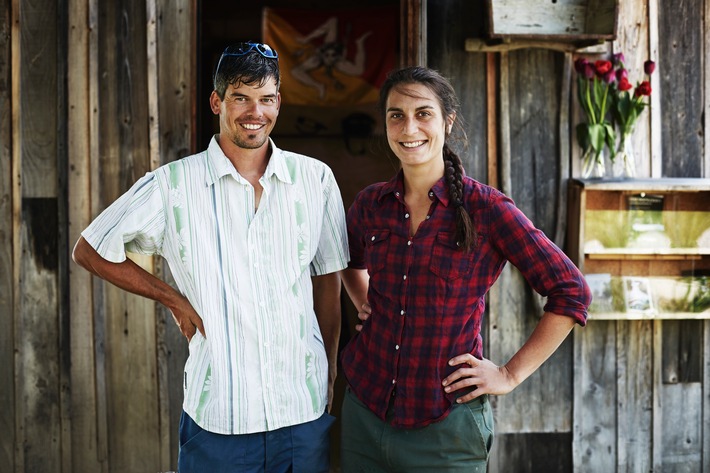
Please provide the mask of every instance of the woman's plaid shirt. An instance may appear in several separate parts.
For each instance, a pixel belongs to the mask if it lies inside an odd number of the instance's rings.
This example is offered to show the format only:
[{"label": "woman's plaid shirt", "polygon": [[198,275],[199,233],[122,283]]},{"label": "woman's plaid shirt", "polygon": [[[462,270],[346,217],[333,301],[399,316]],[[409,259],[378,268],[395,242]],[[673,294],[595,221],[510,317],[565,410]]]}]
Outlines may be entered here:
[{"label": "woman's plaid shirt", "polygon": [[465,207],[472,217],[478,235],[477,246],[467,254],[460,251],[454,238],[455,212],[442,177],[428,193],[432,203],[428,214],[413,237],[409,236],[410,220],[404,197],[403,179],[401,170],[391,181],[370,186],[359,194],[348,213],[348,228],[351,260],[349,268],[368,269],[370,277],[368,299],[373,314],[364,324],[362,331],[345,347],[341,358],[343,372],[355,394],[377,415],[384,420],[393,394],[392,425],[407,428],[421,427],[445,417],[460,393],[445,394],[440,381],[457,368],[448,366],[448,359],[467,352],[482,359],[481,325],[485,307],[485,295],[508,260],[518,268],[534,290],[547,298],[545,311],[574,318],[580,325],[584,325],[591,296],[583,275],[562,251],[531,223],[509,198],[495,189],[465,176]]}]

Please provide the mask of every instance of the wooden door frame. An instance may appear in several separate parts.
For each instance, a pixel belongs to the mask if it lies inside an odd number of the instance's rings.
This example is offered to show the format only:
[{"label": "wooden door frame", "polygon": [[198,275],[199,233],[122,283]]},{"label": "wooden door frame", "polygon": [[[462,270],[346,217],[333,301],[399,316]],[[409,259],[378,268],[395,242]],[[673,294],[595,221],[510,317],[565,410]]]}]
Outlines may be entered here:
[{"label": "wooden door frame", "polygon": [[427,62],[427,4],[426,0],[400,0],[400,66],[410,66],[417,65],[426,66]]}]

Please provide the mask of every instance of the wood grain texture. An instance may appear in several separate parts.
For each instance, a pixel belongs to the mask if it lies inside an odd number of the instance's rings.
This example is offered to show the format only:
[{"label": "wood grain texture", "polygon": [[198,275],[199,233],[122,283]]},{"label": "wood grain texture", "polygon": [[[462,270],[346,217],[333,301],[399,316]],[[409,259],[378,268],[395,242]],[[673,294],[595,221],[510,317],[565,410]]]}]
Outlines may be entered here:
[{"label": "wood grain texture", "polygon": [[[629,82],[636,84],[648,78],[644,75],[644,62],[652,58],[649,48],[649,20],[647,2],[620,2],[619,9],[619,23],[617,39],[612,45],[613,53],[624,53],[624,63],[629,75]],[[638,177],[647,177],[651,175],[651,149],[650,136],[651,110],[647,107],[636,123],[632,137],[633,149],[635,153],[635,167]],[[650,103],[650,99],[646,99],[646,103]]]},{"label": "wood grain texture", "polygon": [[662,137],[663,161],[662,172],[664,177],[702,177],[703,147],[703,119],[704,103],[698,98],[703,97],[701,66],[708,53],[704,50],[702,21],[704,9],[703,0],[659,0],[659,42],[658,73],[661,80]]},{"label": "wood grain texture", "polygon": [[618,423],[617,447],[618,457],[616,471],[652,471],[651,446],[653,442],[653,371],[654,367],[653,352],[653,321],[619,321],[617,325],[617,333],[616,340],[618,393],[616,406]]},{"label": "wood grain texture", "polygon": [[[487,134],[486,125],[487,108],[486,104],[487,90],[485,77],[486,65],[486,54],[468,54],[464,48],[466,37],[480,33],[483,29],[482,16],[476,13],[476,5],[472,2],[461,0],[444,1],[437,0],[428,2],[428,66],[438,70],[451,80],[461,104],[461,112],[457,120],[464,128],[468,141],[467,148],[458,147],[457,150],[468,175],[482,182],[487,182]],[[451,23],[450,18],[465,18],[468,20]]]},{"label": "wood grain texture", "polygon": [[[99,402],[99,450],[106,449],[111,471],[160,471],[161,467],[159,393],[157,374],[155,305],[152,301],[129,294],[109,284],[96,281],[97,288],[94,297],[97,369],[97,386]],[[98,52],[100,81],[99,98],[99,132],[101,137],[98,162],[99,170],[98,197],[99,211],[112,202],[151,168],[150,155],[147,42],[147,22],[146,3],[141,0],[123,0],[117,2],[99,3],[99,32]],[[152,260],[144,263],[151,272],[153,268]]]},{"label": "wood grain texture", "polygon": [[[14,286],[13,243],[13,223],[12,146],[12,92],[11,75],[12,67],[11,42],[11,0],[0,0],[0,326],[7,327],[14,327]],[[15,406],[15,390],[10,387],[14,385],[15,370],[14,355],[14,331],[10,329],[0,331],[0,360],[8,360],[0,365],[0,391],[0,406]],[[3,439],[0,443],[0,465],[4,465],[10,473],[14,470],[15,420],[15,409],[0,409],[0,430],[3,434]]]},{"label": "wood grain texture", "polygon": [[576,362],[574,373],[574,402],[573,455],[575,472],[594,473],[604,471],[616,471],[618,450],[616,434],[617,430],[616,405],[617,396],[616,379],[616,338],[617,330],[615,321],[598,321],[589,323],[582,329],[574,329],[574,358]]},{"label": "wood grain texture", "polygon": [[[67,62],[72,66],[67,78],[68,111],[67,116],[67,176],[68,231],[69,251],[91,219],[91,165],[93,154],[92,149],[92,126],[93,110],[92,93],[98,81],[92,74],[92,43],[96,43],[96,35],[92,33],[92,4],[98,0],[70,0],[68,7],[68,31]],[[98,403],[96,385],[92,291],[92,275],[70,262],[69,271],[69,288],[71,347],[71,464],[75,471],[103,471],[99,458],[97,424]]]},{"label": "wood grain texture", "polygon": [[19,99],[22,105],[20,120],[22,143],[22,194],[26,197],[56,197],[58,180],[57,171],[57,142],[59,138],[57,130],[59,116],[57,112],[58,91],[57,58],[58,25],[57,20],[57,2],[46,0],[20,0],[20,35],[22,64],[17,72],[21,78]]},{"label": "wood grain texture", "polygon": [[[196,0],[155,0],[156,82],[156,96],[149,99],[157,104],[157,110],[152,110],[150,120],[156,133],[158,142],[157,148],[151,144],[151,166],[165,164],[195,152],[194,131],[195,110],[197,98],[196,92],[196,24],[193,20],[196,14]],[[158,305],[156,323],[160,403],[160,431],[161,468],[177,470],[178,443],[177,435],[183,400],[183,368],[188,355],[188,343],[174,322],[169,311]],[[174,285],[166,263],[156,264],[156,275]],[[200,106],[206,106],[205,99],[200,100]]]}]

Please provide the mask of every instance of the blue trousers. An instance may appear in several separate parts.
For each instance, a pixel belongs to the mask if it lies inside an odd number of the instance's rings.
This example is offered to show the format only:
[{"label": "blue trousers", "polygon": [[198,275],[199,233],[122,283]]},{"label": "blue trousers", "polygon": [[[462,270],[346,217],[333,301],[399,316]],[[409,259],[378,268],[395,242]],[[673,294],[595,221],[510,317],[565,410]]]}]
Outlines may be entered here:
[{"label": "blue trousers", "polygon": [[336,418],[326,413],[316,420],[272,431],[238,435],[225,435],[209,432],[201,428],[183,411],[180,422],[180,445],[178,461],[178,473],[327,473],[329,469],[329,454],[330,446],[329,431]]}]

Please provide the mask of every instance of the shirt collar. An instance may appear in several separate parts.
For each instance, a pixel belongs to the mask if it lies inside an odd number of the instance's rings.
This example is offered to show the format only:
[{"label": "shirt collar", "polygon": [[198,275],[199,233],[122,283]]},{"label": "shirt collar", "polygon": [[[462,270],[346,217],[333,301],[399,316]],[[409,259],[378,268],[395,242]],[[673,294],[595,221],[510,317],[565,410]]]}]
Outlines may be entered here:
[{"label": "shirt collar", "polygon": [[[207,151],[207,166],[208,170],[205,181],[206,186],[212,185],[226,175],[231,175],[235,180],[240,180],[237,172],[231,162],[226,156],[219,145],[215,134],[209,144]],[[271,155],[263,176],[268,179],[274,176],[285,183],[289,184],[293,184],[293,179],[289,171],[284,155],[284,151],[277,147],[271,138],[269,138],[269,144],[271,151]]]},{"label": "shirt collar", "polygon": [[[400,169],[395,176],[383,185],[380,190],[377,200],[380,201],[388,194],[393,194],[398,200],[403,201],[404,190],[403,177],[403,171]],[[445,179],[443,176],[434,184],[430,190],[430,199],[436,197],[444,206],[448,207],[450,201],[449,194],[446,187]]]}]

